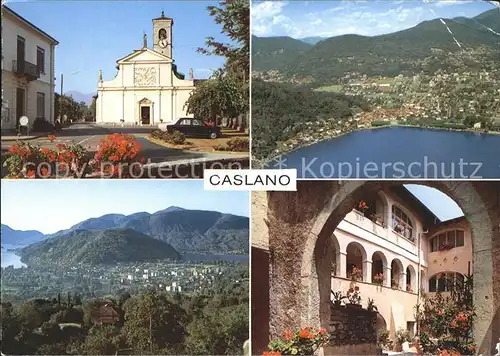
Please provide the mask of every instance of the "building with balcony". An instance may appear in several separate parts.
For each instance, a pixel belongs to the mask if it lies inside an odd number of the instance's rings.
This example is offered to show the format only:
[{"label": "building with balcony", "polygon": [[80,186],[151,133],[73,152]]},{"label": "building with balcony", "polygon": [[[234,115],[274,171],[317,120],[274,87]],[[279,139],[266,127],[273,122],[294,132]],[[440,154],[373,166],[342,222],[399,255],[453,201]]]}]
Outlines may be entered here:
[{"label": "building with balcony", "polygon": [[332,235],[333,259],[331,285],[332,292],[339,291],[345,292],[356,284],[359,288],[364,304],[372,298],[379,311],[378,327],[387,329],[392,337],[401,329],[408,329],[412,335],[416,332],[415,306],[421,302],[423,293],[448,292],[453,288],[454,281],[463,280],[465,275],[472,274],[472,244],[470,228],[464,217],[443,222],[403,186],[397,186],[378,191],[358,202],[355,207],[339,224]]},{"label": "building with balcony", "polygon": [[54,119],[54,95],[55,81],[54,62],[55,48],[58,44],[57,40],[6,6],[2,4],[2,103],[1,130],[17,129],[21,116],[28,116],[30,128],[35,120],[41,118],[53,123]]},{"label": "building with balcony", "polygon": [[[449,292],[456,281],[473,272],[472,265],[473,254],[471,229],[465,216],[443,222],[403,185],[391,183],[355,193],[356,197],[341,204],[341,214],[331,216],[311,213],[310,207],[328,205],[323,198],[330,193],[326,190],[319,196],[312,193],[313,183],[295,193],[252,193],[252,332],[255,348],[259,352],[265,349],[270,336],[279,335],[281,329],[277,328],[273,313],[279,312],[293,320],[300,320],[299,325],[328,326],[328,300],[333,303],[335,291],[345,294],[350,288],[359,287],[362,307],[366,308],[370,298],[378,309],[377,329],[387,329],[392,340],[399,329],[409,330],[413,336],[416,332],[415,306],[422,301],[424,293]],[[296,308],[285,299],[292,294],[283,290],[289,281],[293,288],[310,290],[310,294],[318,293],[320,299],[313,295],[301,299],[302,308]],[[305,261],[298,251],[313,256],[312,270],[300,268],[300,263]],[[319,309],[319,320],[304,315],[307,309],[314,310]],[[321,231],[310,228],[309,221],[326,226]],[[303,241],[309,236],[317,241],[315,246]],[[306,289],[308,277],[316,283],[310,289]],[[294,264],[290,262],[296,252],[298,256]],[[283,301],[283,305],[273,303],[273,299]],[[287,328],[292,327],[288,321]]]}]

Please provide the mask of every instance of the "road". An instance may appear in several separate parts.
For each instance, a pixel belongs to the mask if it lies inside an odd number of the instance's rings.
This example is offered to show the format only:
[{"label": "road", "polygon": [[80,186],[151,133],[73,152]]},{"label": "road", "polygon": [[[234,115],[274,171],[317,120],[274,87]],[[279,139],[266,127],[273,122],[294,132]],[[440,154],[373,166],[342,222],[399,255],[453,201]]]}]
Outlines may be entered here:
[{"label": "road", "polygon": [[[55,148],[56,144],[63,143],[69,144],[74,143],[80,144],[90,151],[95,151],[101,139],[107,135],[114,133],[132,134],[141,145],[141,152],[145,159],[152,163],[154,163],[202,158],[214,158],[225,157],[225,155],[200,152],[193,152],[165,147],[151,142],[146,138],[153,129],[150,127],[139,127],[103,126],[86,123],[77,123],[57,133],[55,142],[50,142],[46,136],[30,140],[29,142],[33,144],[38,144],[44,147]],[[11,141],[2,141],[1,146],[3,152],[6,151],[13,142]]]}]

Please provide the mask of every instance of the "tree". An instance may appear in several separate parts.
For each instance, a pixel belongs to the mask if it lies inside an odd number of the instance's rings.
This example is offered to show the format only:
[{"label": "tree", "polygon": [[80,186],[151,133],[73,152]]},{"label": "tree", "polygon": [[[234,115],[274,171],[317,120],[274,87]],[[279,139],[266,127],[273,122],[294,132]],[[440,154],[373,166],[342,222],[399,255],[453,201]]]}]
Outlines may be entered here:
[{"label": "tree", "polygon": [[214,309],[210,313],[196,319],[189,325],[188,330],[189,335],[186,340],[186,346],[190,354],[220,355],[241,354],[244,343],[248,338],[248,304],[242,304],[234,307]]},{"label": "tree", "polygon": [[222,117],[233,119],[246,111],[248,107],[248,103],[239,89],[239,85],[232,77],[222,77],[218,79],[209,80],[202,83],[195,89],[184,105],[188,114],[192,114],[196,117],[204,118],[206,121],[219,122]]},{"label": "tree", "polygon": [[3,354],[10,354],[19,353],[18,343],[15,337],[21,332],[21,323],[18,317],[15,312],[13,305],[9,302],[6,303],[2,302],[2,312],[0,316],[1,332],[2,339],[1,346]]},{"label": "tree", "polygon": [[119,329],[113,326],[107,325],[103,326],[97,325],[90,329],[89,333],[85,341],[80,348],[80,353],[88,355],[114,355],[123,345],[123,340]]},{"label": "tree", "polygon": [[125,320],[123,331],[129,344],[136,352],[145,353],[152,353],[157,352],[162,349],[168,349],[173,351],[182,350],[185,334],[186,313],[179,305],[170,301],[165,294],[151,291],[129,299],[124,305],[125,315]]},{"label": "tree", "polygon": [[[198,52],[209,55],[225,56],[226,60],[224,67],[215,72],[210,81],[214,83],[199,86],[195,90],[190,104],[186,103],[191,113],[201,113],[215,122],[217,117],[226,117],[230,120],[226,126],[243,131],[246,127],[246,114],[248,110],[249,90],[249,67],[250,57],[249,2],[245,0],[228,1],[220,1],[218,6],[207,6],[208,11],[214,18],[216,23],[222,25],[221,33],[225,34],[230,39],[232,43],[225,43],[217,40],[213,37],[208,37],[206,41],[207,48],[199,48]],[[213,92],[218,90],[223,92],[219,95]],[[228,100],[235,99],[234,105]]]},{"label": "tree", "polygon": [[222,25],[222,32],[228,36],[232,43],[225,43],[218,41],[213,37],[208,37],[206,41],[207,48],[199,48],[198,51],[202,54],[223,56],[227,58],[226,69],[229,69],[238,76],[241,81],[248,83],[250,63],[250,26],[249,21],[250,17],[249,2],[246,0],[227,0],[219,2],[219,6],[208,6],[207,8],[211,16],[215,18],[216,23]]}]

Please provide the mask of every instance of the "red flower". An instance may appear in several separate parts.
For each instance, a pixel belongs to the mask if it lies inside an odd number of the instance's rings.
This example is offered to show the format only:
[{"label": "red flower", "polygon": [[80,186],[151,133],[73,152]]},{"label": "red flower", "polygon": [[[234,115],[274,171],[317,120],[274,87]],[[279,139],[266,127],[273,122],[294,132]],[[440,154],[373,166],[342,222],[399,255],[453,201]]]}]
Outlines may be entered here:
[{"label": "red flower", "polygon": [[281,356],[281,353],[276,351],[267,351],[263,353],[263,356]]},{"label": "red flower", "polygon": [[35,170],[33,169],[31,169],[27,171],[26,176],[29,178],[35,178]]},{"label": "red flower", "polygon": [[308,329],[304,328],[305,329],[300,330],[299,335],[300,338],[306,339],[310,338],[310,333]]},{"label": "red flower", "polygon": [[48,169],[46,167],[42,167],[41,170],[41,176],[44,177],[48,177]]},{"label": "red flower", "polygon": [[326,333],[326,329],[324,328],[320,328],[319,332],[321,335],[325,335]]},{"label": "red flower", "polygon": [[283,333],[284,340],[289,341],[293,339],[294,335],[291,331],[287,330]]},{"label": "red flower", "polygon": [[54,135],[49,135],[47,136],[49,140],[49,141],[53,142],[56,138],[56,136]]}]

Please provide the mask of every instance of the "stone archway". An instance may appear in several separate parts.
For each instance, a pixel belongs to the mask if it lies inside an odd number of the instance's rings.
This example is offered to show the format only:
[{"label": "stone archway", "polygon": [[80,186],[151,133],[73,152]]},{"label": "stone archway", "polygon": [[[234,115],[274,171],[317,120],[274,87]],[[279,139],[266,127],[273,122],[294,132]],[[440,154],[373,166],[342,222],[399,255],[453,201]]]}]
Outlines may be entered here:
[{"label": "stone archway", "polygon": [[[269,243],[271,260],[270,265],[270,334],[277,337],[286,328],[314,325],[328,326],[329,303],[330,299],[329,280],[325,282],[325,276],[330,275],[331,257],[329,263],[324,251],[329,242],[329,237],[351,208],[369,192],[378,191],[384,186],[399,185],[407,182],[381,181],[300,181],[297,185],[297,192],[268,192]],[[474,301],[477,313],[474,325],[474,335],[479,346],[491,350],[493,343],[500,335],[500,317],[497,310],[500,305],[500,248],[499,216],[500,184],[496,182],[436,181],[411,181],[411,184],[420,184],[436,188],[449,196],[460,206],[468,221],[471,228],[473,242],[474,273],[482,277],[474,280]]]}]

